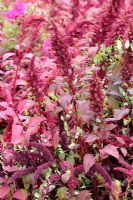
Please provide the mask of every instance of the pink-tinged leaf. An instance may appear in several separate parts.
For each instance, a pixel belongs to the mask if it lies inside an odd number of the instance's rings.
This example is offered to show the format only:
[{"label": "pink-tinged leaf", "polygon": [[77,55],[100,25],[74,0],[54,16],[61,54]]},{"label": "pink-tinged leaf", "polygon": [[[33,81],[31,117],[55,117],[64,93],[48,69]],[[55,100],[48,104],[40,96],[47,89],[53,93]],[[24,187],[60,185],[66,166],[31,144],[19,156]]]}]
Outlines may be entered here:
[{"label": "pink-tinged leaf", "polygon": [[107,154],[112,156],[116,158],[117,159],[119,159],[119,153],[116,146],[109,144],[107,145],[101,150],[99,151],[103,154]]},{"label": "pink-tinged leaf", "polygon": [[60,97],[58,101],[60,103],[61,107],[65,108],[64,109],[68,108],[69,104],[70,105],[72,98],[72,96],[68,93],[64,93],[63,96]]},{"label": "pink-tinged leaf", "polygon": [[81,191],[80,191],[77,197],[77,200],[91,200],[91,198],[92,200],[91,195],[88,190],[83,190]]},{"label": "pink-tinged leaf", "polygon": [[65,184],[66,184],[68,180],[69,180],[71,176],[71,172],[69,171],[65,173],[61,176],[61,177],[62,182]]},{"label": "pink-tinged leaf", "polygon": [[86,154],[84,157],[83,162],[83,166],[85,174],[86,174],[95,163],[96,161],[95,162],[95,157],[94,156],[90,154]]},{"label": "pink-tinged leaf", "polygon": [[111,91],[107,94],[118,96],[120,97],[120,95],[118,91],[112,90],[114,91]]},{"label": "pink-tinged leaf", "polygon": [[28,127],[32,127],[37,126],[42,122],[46,120],[46,118],[41,116],[35,116],[37,117],[32,117],[30,120],[29,125],[28,123]]},{"label": "pink-tinged leaf", "polygon": [[112,123],[111,124],[107,124],[106,126],[106,130],[109,130],[107,131],[112,130],[118,126]]},{"label": "pink-tinged leaf", "polygon": [[7,60],[9,57],[10,59],[10,57],[15,55],[15,53],[7,53],[3,55],[3,61]]},{"label": "pink-tinged leaf", "polygon": [[0,177],[0,183],[5,183],[6,181],[7,180],[3,177]]},{"label": "pink-tinged leaf", "polygon": [[122,118],[128,114],[130,110],[128,109],[114,109],[114,118],[118,120],[122,119]]},{"label": "pink-tinged leaf", "polygon": [[12,166],[8,165],[9,166],[5,166],[4,169],[4,170],[8,172],[13,172],[21,170],[16,166]]},{"label": "pink-tinged leaf", "polygon": [[56,149],[59,143],[60,138],[58,133],[55,133],[53,137],[53,145],[55,149]]},{"label": "pink-tinged leaf", "polygon": [[0,102],[0,106],[6,109],[8,107],[8,103],[6,102]]},{"label": "pink-tinged leaf", "polygon": [[94,113],[90,112],[90,109],[89,102],[85,100],[81,101],[78,102],[78,107],[80,118],[85,122],[89,122],[91,118],[92,120],[93,118],[93,114]]},{"label": "pink-tinged leaf", "polygon": [[39,128],[40,123],[46,120],[46,118],[41,116],[35,116],[37,117],[32,117],[30,120],[29,125],[28,123],[27,133],[29,136],[37,133],[37,132]]},{"label": "pink-tinged leaf", "polygon": [[125,140],[124,142],[123,138],[115,136],[117,137],[114,138],[116,138],[118,142],[124,145],[125,145]]},{"label": "pink-tinged leaf", "polygon": [[4,199],[7,194],[9,193],[10,189],[10,187],[8,186],[4,186],[0,187],[0,198],[3,199]]},{"label": "pink-tinged leaf", "polygon": [[45,110],[49,112],[50,112],[56,109],[55,108],[56,105],[52,103],[48,102],[47,104],[46,102],[46,109]]},{"label": "pink-tinged leaf", "polygon": [[111,122],[118,121],[114,118],[107,118],[103,121],[107,122]]},{"label": "pink-tinged leaf", "polygon": [[124,148],[120,148],[121,151],[124,157],[127,156],[127,152],[128,153],[126,149]]},{"label": "pink-tinged leaf", "polygon": [[90,109],[88,101],[84,100],[83,101],[79,101],[78,103],[78,107],[80,115],[89,115],[90,111]]},{"label": "pink-tinged leaf", "polygon": [[24,135],[19,135],[13,134],[11,138],[11,143],[14,144],[19,144],[24,142],[25,140],[25,139]]},{"label": "pink-tinged leaf", "polygon": [[8,107],[5,111],[5,113],[6,115],[11,117],[15,117],[16,115],[14,111],[11,107]]},{"label": "pink-tinged leaf", "polygon": [[8,120],[6,119],[8,119],[5,113],[5,111],[0,111],[0,119]]},{"label": "pink-tinged leaf", "polygon": [[24,135],[22,134],[23,130],[23,127],[20,125],[16,125],[18,124],[13,123],[12,130],[11,142],[12,144],[16,144],[20,143],[24,141]]},{"label": "pink-tinged leaf", "polygon": [[13,196],[14,198],[20,200],[26,200],[28,196],[28,194],[26,190],[22,189],[18,190],[13,194]]},{"label": "pink-tinged leaf", "polygon": [[18,109],[19,113],[21,113],[26,110],[27,110],[31,107],[33,106],[33,101],[26,99],[21,100],[18,104],[17,111]]},{"label": "pink-tinged leaf", "polygon": [[28,127],[27,132],[27,133],[29,136],[29,138],[31,134],[32,135],[36,134],[39,128],[38,126],[34,126],[32,127]]},{"label": "pink-tinged leaf", "polygon": [[97,140],[99,138],[94,134],[89,134],[89,135],[86,140],[85,142],[93,142]]}]

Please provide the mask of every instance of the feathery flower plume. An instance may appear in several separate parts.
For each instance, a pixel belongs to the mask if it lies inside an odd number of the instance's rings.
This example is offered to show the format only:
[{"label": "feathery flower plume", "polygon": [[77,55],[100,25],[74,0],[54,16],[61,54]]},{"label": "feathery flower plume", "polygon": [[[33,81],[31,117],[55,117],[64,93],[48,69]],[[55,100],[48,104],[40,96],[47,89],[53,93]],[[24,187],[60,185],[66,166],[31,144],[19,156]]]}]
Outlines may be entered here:
[{"label": "feathery flower plume", "polygon": [[73,175],[71,175],[71,176],[67,182],[67,185],[70,191],[73,192],[76,188],[78,186],[78,182],[75,176]]},{"label": "feathery flower plume", "polygon": [[30,167],[16,172],[14,173],[13,174],[9,179],[8,179],[6,184],[10,184],[15,181],[15,180],[20,178],[25,175],[29,173],[32,173],[34,171],[34,167]]},{"label": "feathery flower plume", "polygon": [[40,162],[42,160],[44,162],[40,153],[38,152],[31,152],[27,151],[23,152],[18,152],[14,151],[14,153],[13,151],[14,161],[20,163],[22,165],[26,165],[27,167],[31,165],[33,165],[31,166],[37,165],[37,164],[38,158]]},{"label": "feathery flower plume", "polygon": [[116,20],[114,24],[113,22],[111,29],[110,27],[110,32],[108,32],[106,36],[106,40],[105,42],[107,46],[113,44],[115,40],[119,37],[125,42],[127,39],[132,38],[133,38],[132,35],[133,35],[131,29],[133,22],[133,18],[132,11],[128,9],[123,9],[120,14],[120,16],[119,14]]},{"label": "feathery flower plume", "polygon": [[109,186],[111,187],[112,185],[112,180],[108,173],[101,165],[97,163],[98,164],[94,164],[92,168],[93,170],[97,172],[101,175],[103,176],[101,177],[103,177],[105,181],[108,185]]},{"label": "feathery flower plume", "polygon": [[88,32],[89,27],[93,25],[93,23],[87,20],[83,20],[79,22],[78,21],[75,25],[71,24],[73,25],[71,31],[70,29],[68,33],[70,38],[69,40],[71,40],[73,38],[80,38],[87,32]]},{"label": "feathery flower plume", "polygon": [[133,57],[133,53],[128,51],[125,51],[124,54],[124,64],[122,70],[122,80],[127,83],[129,83],[131,78],[133,74],[132,69]]},{"label": "feathery flower plume", "polygon": [[49,179],[52,184],[58,182],[60,178],[60,176],[56,174],[52,174],[50,177],[50,179]]},{"label": "feathery flower plume", "polygon": [[33,147],[37,148],[38,151],[42,153],[43,158],[45,161],[46,162],[54,160],[53,159],[53,157],[51,153],[47,147],[46,147],[42,144],[35,142],[30,142],[28,147],[30,148]]},{"label": "feathery flower plume", "polygon": [[64,132],[62,132],[61,137],[61,142],[60,143],[63,150],[67,150],[69,143],[67,134],[64,130]]},{"label": "feathery flower plume", "polygon": [[46,21],[45,21],[44,17],[40,16],[32,15],[27,15],[29,16],[25,16],[21,19],[19,27],[20,27],[20,30],[18,36],[19,41],[22,42],[27,38],[28,38],[29,43],[27,45],[26,50],[27,54],[34,46],[39,37],[39,31]]},{"label": "feathery flower plume", "polygon": [[97,43],[101,44],[105,42],[108,38],[108,32],[109,34],[115,24],[116,21],[120,15],[121,11],[124,7],[124,0],[120,1],[122,0],[111,0],[109,4],[105,9],[103,12],[103,13],[100,18],[100,20],[98,20],[97,26],[94,27],[94,33],[92,41],[92,43]]},{"label": "feathery flower plume", "polygon": [[72,12],[72,21],[75,21],[76,19],[79,15],[80,5],[79,4],[79,0],[73,0],[73,4],[71,14]]},{"label": "feathery flower plume", "polygon": [[[39,79],[40,79],[35,69],[35,57],[34,55],[31,59],[29,67],[29,74],[28,72],[29,78],[29,84],[30,84],[33,95],[35,96],[37,100],[42,100],[44,95],[44,87],[42,85],[42,81],[41,83]],[[39,73],[40,75],[40,70]]]},{"label": "feathery flower plume", "polygon": [[103,110],[103,90],[101,82],[99,77],[98,76],[96,71],[94,71],[92,76],[90,80],[89,90],[90,96],[91,107],[95,114],[95,116],[97,116],[101,117]]},{"label": "feathery flower plume", "polygon": [[[56,26],[54,22],[52,22],[53,26],[53,33],[51,39],[51,45],[57,58],[58,63],[61,65],[61,68],[65,75],[69,76],[71,75],[72,71],[71,61],[71,57],[68,50],[68,42],[66,38],[66,36],[65,36],[59,32],[59,31]],[[71,70],[71,73],[70,72],[69,70]]]},{"label": "feathery flower plume", "polygon": [[74,168],[74,172],[75,176],[78,175],[78,174],[83,172],[84,171],[83,166],[84,165],[79,165]]},{"label": "feathery flower plume", "polygon": [[51,162],[47,162],[49,163],[45,163],[43,164],[38,167],[37,168],[34,173],[33,176],[33,180],[32,178],[33,185],[36,184],[37,180],[40,176],[43,170],[44,170],[49,167],[51,167],[49,166],[53,163]]}]

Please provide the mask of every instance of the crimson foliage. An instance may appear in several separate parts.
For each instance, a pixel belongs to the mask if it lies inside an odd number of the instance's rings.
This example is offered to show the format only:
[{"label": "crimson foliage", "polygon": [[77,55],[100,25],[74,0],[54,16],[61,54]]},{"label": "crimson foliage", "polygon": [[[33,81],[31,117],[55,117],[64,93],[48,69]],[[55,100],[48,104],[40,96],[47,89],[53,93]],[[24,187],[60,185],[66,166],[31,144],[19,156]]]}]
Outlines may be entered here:
[{"label": "crimson foliage", "polygon": [[0,58],[0,121],[1,140],[0,145],[1,150],[0,163],[0,198],[4,200],[11,199],[29,200],[33,199],[86,200],[96,199],[94,200],[128,200],[133,199],[133,167],[132,163],[133,159],[132,113],[133,97],[132,83],[133,49],[133,8],[132,1],[127,0],[112,0],[108,1],[104,0],[87,1],[79,0],[64,0],[58,1],[54,0],[40,1],[25,1],[8,5],[8,1],[4,1],[0,4],[3,9],[1,16],[2,16],[0,37],[1,41]]}]

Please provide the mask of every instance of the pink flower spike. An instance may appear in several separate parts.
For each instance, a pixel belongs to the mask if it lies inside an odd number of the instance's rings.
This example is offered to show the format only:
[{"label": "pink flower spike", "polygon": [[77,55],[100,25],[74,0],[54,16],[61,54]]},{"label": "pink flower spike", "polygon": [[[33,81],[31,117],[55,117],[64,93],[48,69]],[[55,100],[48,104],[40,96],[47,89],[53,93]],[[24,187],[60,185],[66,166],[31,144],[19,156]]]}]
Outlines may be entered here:
[{"label": "pink flower spike", "polygon": [[19,15],[24,14],[25,8],[25,7],[24,3],[20,2],[17,2],[19,3],[14,4],[13,11],[17,14],[15,15]]},{"label": "pink flower spike", "polygon": [[4,13],[6,14],[4,15],[6,19],[11,20],[15,20],[16,18],[16,13],[12,10],[10,10]]}]

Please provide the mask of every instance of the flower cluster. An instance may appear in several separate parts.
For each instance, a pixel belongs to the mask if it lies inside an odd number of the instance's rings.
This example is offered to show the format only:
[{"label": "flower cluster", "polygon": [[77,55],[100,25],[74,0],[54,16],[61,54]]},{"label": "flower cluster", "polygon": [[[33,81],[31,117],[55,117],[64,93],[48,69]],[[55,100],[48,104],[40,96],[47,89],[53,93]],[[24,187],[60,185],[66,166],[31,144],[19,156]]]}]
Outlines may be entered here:
[{"label": "flower cluster", "polygon": [[6,12],[5,13],[5,18],[9,20],[15,20],[17,16],[24,14],[25,10],[25,6],[24,3],[20,2],[16,3],[15,3],[12,9],[13,10],[10,10]]}]

